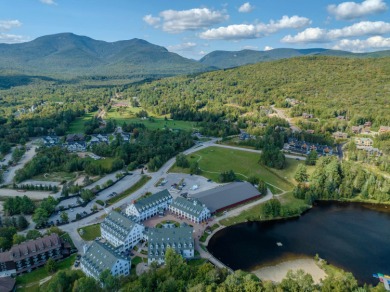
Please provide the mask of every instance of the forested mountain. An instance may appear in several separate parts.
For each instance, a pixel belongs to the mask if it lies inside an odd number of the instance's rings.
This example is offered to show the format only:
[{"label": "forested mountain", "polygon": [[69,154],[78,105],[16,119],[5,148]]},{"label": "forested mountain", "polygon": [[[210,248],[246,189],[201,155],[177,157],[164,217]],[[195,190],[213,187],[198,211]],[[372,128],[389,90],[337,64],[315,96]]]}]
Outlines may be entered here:
[{"label": "forested mountain", "polygon": [[295,99],[300,103],[290,109],[290,115],[295,116],[301,116],[303,112],[313,113],[316,118],[320,120],[324,131],[337,129],[340,122],[336,117],[340,115],[346,115],[350,124],[360,124],[365,121],[371,121],[374,127],[390,124],[389,107],[388,99],[390,92],[390,58],[359,59],[322,56],[307,56],[268,62],[264,62],[232,69],[210,72],[197,75],[168,78],[131,87],[129,91],[129,96],[138,96],[142,105],[155,111],[160,114],[171,113],[172,116],[195,120],[207,113],[222,115],[234,121],[240,118],[251,119],[257,123],[262,107],[274,104],[278,107],[289,107],[285,98]]},{"label": "forested mountain", "polygon": [[94,75],[111,76],[119,75],[130,76],[153,76],[157,77],[198,72],[207,70],[206,66],[195,61],[187,59],[169,51],[163,47],[152,44],[140,39],[135,39],[113,42],[98,41],[91,38],[70,33],[62,33],[40,37],[30,42],[15,44],[0,44],[0,73],[15,73],[56,76]]},{"label": "forested mountain", "polygon": [[301,56],[313,55],[322,56],[335,56],[357,58],[370,58],[390,56],[390,50],[370,53],[353,53],[345,51],[322,49],[323,48],[303,49],[295,49],[281,48],[267,51],[244,50],[240,51],[214,51],[204,56],[199,62],[205,65],[212,66],[222,69],[236,67],[249,64],[254,64],[259,62],[270,61]]}]

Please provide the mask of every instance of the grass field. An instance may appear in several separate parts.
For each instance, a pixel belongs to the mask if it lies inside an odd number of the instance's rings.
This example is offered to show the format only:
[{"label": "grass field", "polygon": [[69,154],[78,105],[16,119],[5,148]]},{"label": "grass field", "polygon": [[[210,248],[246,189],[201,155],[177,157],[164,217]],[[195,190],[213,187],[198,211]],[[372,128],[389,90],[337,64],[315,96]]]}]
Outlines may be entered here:
[{"label": "grass field", "polygon": [[96,115],[97,112],[92,112],[87,114],[82,117],[76,118],[76,120],[71,123],[67,133],[84,133],[84,123],[89,120]]},{"label": "grass field", "polygon": [[[218,181],[219,173],[224,171],[233,170],[239,179],[246,180],[250,175],[255,175],[261,178],[267,183],[271,184],[285,191],[291,191],[295,183],[293,178],[298,164],[303,163],[293,159],[286,159],[287,163],[286,168],[282,170],[270,169],[258,164],[259,154],[249,152],[218,147],[209,147],[191,154],[188,157],[190,161],[198,161],[199,165],[202,170],[202,176],[206,177],[215,181]],[[174,165],[170,170],[170,172],[189,173],[189,169],[184,169]],[[280,190],[273,189],[275,193],[280,193]]]},{"label": "grass field", "polygon": [[130,195],[136,191],[148,182],[151,178],[151,177],[144,175],[135,183],[135,184],[128,189],[122,193],[106,201],[107,205],[110,205],[115,203]]},{"label": "grass field", "polygon": [[[78,233],[83,240],[88,241],[94,240],[97,237],[101,237],[100,224],[93,224],[95,225],[91,225],[83,227],[78,229]],[[83,229],[84,232],[82,236],[80,233],[80,229]]]},{"label": "grass field", "polygon": [[[22,276],[17,276],[16,280],[17,286],[21,284],[21,291],[34,291],[35,287],[36,288],[40,286],[37,284],[27,288],[22,286],[24,286],[37,282],[51,275],[46,271],[46,270],[44,266],[43,267],[36,269],[29,273],[21,275]],[[74,254],[69,257],[63,260],[57,262],[57,271],[62,270],[69,269],[73,264],[76,258],[76,254]]]},{"label": "grass field", "polygon": [[47,173],[36,176],[35,175],[32,179],[36,180],[45,181],[61,182],[64,180],[70,181],[76,178],[76,174],[75,173],[61,172],[54,172],[50,173]]}]

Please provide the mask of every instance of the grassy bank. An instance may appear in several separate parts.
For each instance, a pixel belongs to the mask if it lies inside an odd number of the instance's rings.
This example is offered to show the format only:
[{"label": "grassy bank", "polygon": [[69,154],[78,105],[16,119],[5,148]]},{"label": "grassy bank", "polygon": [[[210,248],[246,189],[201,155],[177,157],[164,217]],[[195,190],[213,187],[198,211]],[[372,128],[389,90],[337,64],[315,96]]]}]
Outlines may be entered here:
[{"label": "grassy bank", "polygon": [[[100,224],[93,224],[95,225],[91,225],[80,228],[77,230],[81,238],[86,241],[91,241],[95,239],[97,237],[101,237]],[[80,233],[80,229],[84,230],[82,236]]]},{"label": "grassy bank", "polygon": [[139,189],[147,183],[151,178],[151,177],[144,175],[137,181],[137,182],[128,189],[122,193],[106,201],[107,205],[110,205],[115,203],[130,195]]}]

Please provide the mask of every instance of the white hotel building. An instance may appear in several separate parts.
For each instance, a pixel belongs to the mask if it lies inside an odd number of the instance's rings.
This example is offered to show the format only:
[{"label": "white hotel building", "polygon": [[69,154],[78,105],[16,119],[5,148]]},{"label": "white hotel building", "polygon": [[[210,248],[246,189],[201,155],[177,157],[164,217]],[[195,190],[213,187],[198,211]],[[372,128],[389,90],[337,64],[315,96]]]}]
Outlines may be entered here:
[{"label": "white hotel building", "polygon": [[163,211],[168,209],[170,203],[172,203],[173,199],[170,193],[166,189],[164,190],[141,199],[129,205],[126,209],[126,214],[129,216],[134,216],[138,222],[145,220],[154,216]]},{"label": "white hotel building", "polygon": [[144,226],[137,223],[131,218],[122,213],[112,211],[105,219],[100,225],[101,233],[102,237],[106,239],[109,243],[120,251],[126,251],[131,249],[141,240],[143,236]]},{"label": "white hotel building", "polygon": [[186,218],[190,220],[195,223],[199,223],[208,219],[211,215],[210,211],[205,205],[201,203],[196,199],[186,199],[182,197],[177,197],[172,203],[169,207],[169,210],[175,214]]},{"label": "white hotel building", "polygon": [[81,269],[87,276],[92,277],[99,281],[100,274],[108,268],[113,276],[119,276],[121,275],[126,276],[130,274],[131,263],[130,258],[127,258],[121,255],[116,251],[107,245],[99,242],[94,241],[87,249],[84,256],[80,259],[80,265]]}]

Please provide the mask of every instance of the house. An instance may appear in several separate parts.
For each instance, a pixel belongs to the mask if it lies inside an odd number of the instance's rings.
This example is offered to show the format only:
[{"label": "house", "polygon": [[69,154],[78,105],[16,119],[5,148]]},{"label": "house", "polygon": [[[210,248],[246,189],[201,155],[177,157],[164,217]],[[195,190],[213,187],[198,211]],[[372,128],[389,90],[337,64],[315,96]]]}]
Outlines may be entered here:
[{"label": "house", "polygon": [[186,259],[190,259],[194,257],[194,246],[193,231],[193,227],[187,226],[183,226],[175,228],[149,228],[147,233],[148,243],[148,264],[149,264],[155,261],[162,265],[165,261],[165,254],[167,249],[170,248],[174,250],[178,254],[182,255]]},{"label": "house", "polygon": [[347,133],[336,131],[338,132],[335,132],[332,134],[333,138],[338,139],[346,139],[348,138],[348,134]]},{"label": "house", "polygon": [[182,197],[178,197],[173,200],[172,204],[169,206],[169,210],[175,214],[186,218],[190,220],[195,223],[199,223],[204,221],[208,219],[211,215],[210,211],[205,205],[201,203],[196,199],[187,199]]},{"label": "house", "polygon": [[168,209],[170,203],[172,203],[173,199],[171,195],[167,189],[166,189],[159,192],[146,197],[142,198],[135,202],[129,205],[126,209],[126,214],[129,216],[135,216],[137,223],[147,219],[152,217],[163,211]]},{"label": "house", "polygon": [[213,214],[236,206],[260,197],[261,195],[257,189],[251,184],[247,182],[235,182],[221,186],[208,190],[195,194],[191,195],[191,198],[197,199],[201,203],[205,205],[210,211]]},{"label": "house", "polygon": [[250,134],[246,133],[247,132],[242,131],[239,136],[239,139],[243,141],[250,139]]},{"label": "house", "polygon": [[99,281],[100,274],[104,271],[108,269],[113,276],[118,276],[122,275],[125,276],[129,275],[131,266],[131,262],[130,258],[125,257],[107,245],[97,241],[95,241],[86,249],[84,256],[81,257],[80,264],[81,269],[87,276],[92,277]]},{"label": "house", "polygon": [[129,133],[121,132],[120,135],[123,141],[129,143],[131,138],[131,134]]},{"label": "house", "polygon": [[63,256],[63,243],[58,235],[53,233],[53,234],[38,238],[34,240],[30,240],[14,246],[8,251],[0,253],[0,277],[15,275],[30,271],[45,264],[48,259],[51,258],[55,260],[61,259]]},{"label": "house", "polygon": [[132,249],[142,238],[144,229],[144,226],[137,223],[131,218],[124,214],[116,211],[109,212],[109,214],[100,225],[101,232],[101,236],[105,239],[112,245],[117,248],[121,251],[126,251]]},{"label": "house", "polygon": [[373,140],[370,138],[355,138],[355,144],[358,146],[362,146],[366,147],[373,146]]},{"label": "house", "polygon": [[352,126],[352,132],[355,134],[360,134],[362,132],[363,128],[364,127],[360,125],[358,126]]},{"label": "house", "polygon": [[368,121],[364,123],[364,127],[371,127],[372,125],[371,121]]},{"label": "house", "polygon": [[91,135],[91,140],[89,141],[89,145],[93,145],[101,143],[109,144],[109,139],[107,135],[97,134],[99,135]]},{"label": "house", "polygon": [[378,131],[380,134],[390,132],[390,126],[380,126],[379,131]]},{"label": "house", "polygon": [[314,118],[314,115],[312,114],[307,113],[303,113],[302,116],[304,119]]},{"label": "house", "polygon": [[84,141],[85,139],[85,135],[83,134],[68,134],[66,137],[66,141],[67,143],[71,142],[80,141]]},{"label": "house", "polygon": [[52,147],[60,145],[60,138],[56,136],[46,136],[42,138],[42,142],[45,147]]},{"label": "house", "polygon": [[345,120],[346,119],[345,116],[341,115],[337,116],[337,119],[340,120]]},{"label": "house", "polygon": [[75,142],[70,142],[63,144],[63,148],[64,146],[68,151],[73,152],[82,152],[86,151],[87,147],[86,143],[83,141],[73,141]]},{"label": "house", "polygon": [[314,134],[315,132],[315,130],[309,129],[305,131],[307,132],[306,133],[310,134]]}]

